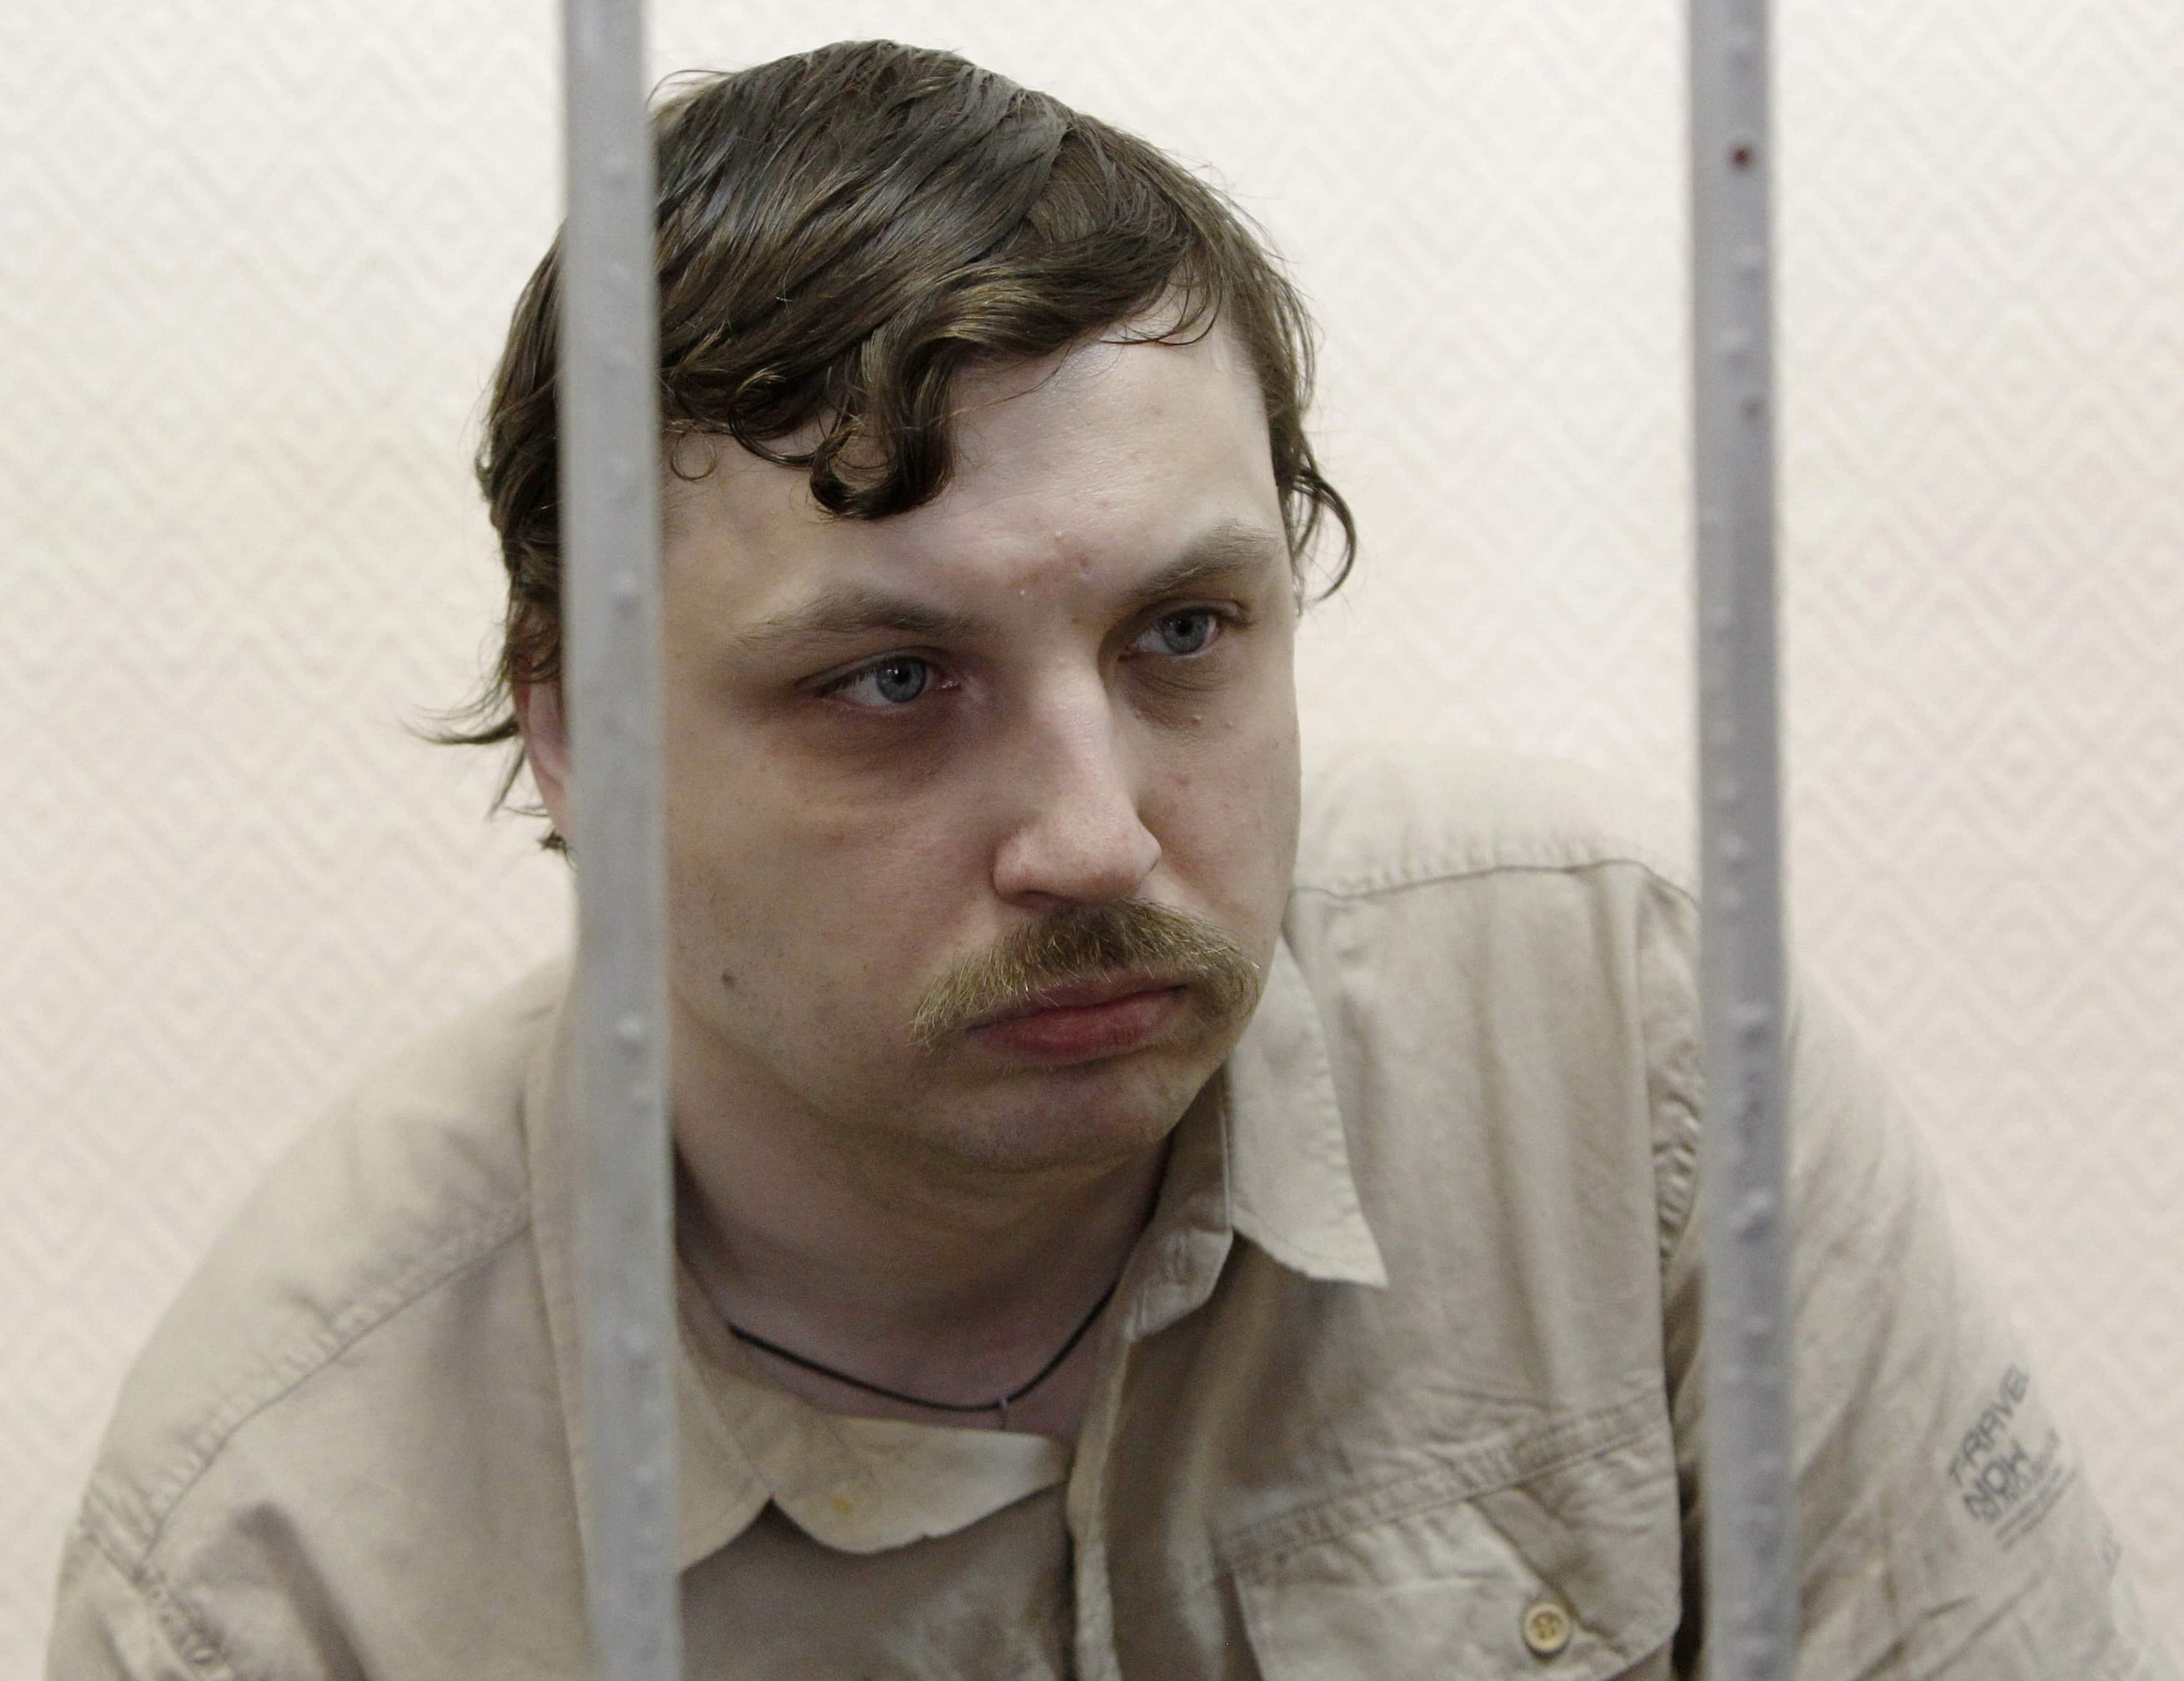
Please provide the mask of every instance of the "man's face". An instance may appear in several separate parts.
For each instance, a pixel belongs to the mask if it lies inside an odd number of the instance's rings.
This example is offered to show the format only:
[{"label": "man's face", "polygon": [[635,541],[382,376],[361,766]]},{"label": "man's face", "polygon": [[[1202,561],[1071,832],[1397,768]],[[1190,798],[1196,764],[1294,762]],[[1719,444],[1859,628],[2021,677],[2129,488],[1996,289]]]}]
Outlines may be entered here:
[{"label": "man's face", "polygon": [[[1255,976],[1223,994],[1219,947],[1264,972],[1289,889],[1298,820],[1293,591],[1260,398],[1247,365],[1224,329],[1191,346],[1095,343],[1047,362],[999,368],[958,381],[955,477],[933,503],[876,523],[827,517],[811,500],[805,476],[724,443],[695,482],[671,482],[666,543],[666,742],[678,1126],[705,1123],[692,1105],[819,1122],[855,1146],[1017,1169],[1108,1161],[1157,1142],[1228,1054],[1256,996]],[[1204,962],[1157,938],[1175,919],[1140,916],[1142,906],[1181,913],[1217,951]],[[1123,938],[1153,921],[1151,956]]]}]

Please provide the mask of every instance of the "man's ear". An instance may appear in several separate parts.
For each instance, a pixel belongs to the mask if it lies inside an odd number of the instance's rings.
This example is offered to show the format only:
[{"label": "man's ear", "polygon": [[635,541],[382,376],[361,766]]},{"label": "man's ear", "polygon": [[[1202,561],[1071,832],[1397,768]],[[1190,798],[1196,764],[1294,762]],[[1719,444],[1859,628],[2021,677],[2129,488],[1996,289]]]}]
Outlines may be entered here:
[{"label": "man's ear", "polygon": [[569,748],[566,723],[558,682],[516,685],[511,699],[524,746],[526,762],[556,832],[566,839],[570,836],[568,782]]}]

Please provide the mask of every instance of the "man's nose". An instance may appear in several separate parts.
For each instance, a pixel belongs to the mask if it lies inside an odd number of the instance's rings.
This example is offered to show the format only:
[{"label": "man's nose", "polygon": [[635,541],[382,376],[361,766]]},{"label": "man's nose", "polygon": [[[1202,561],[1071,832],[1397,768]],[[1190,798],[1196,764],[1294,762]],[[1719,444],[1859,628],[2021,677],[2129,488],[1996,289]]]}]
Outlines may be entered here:
[{"label": "man's nose", "polygon": [[1161,859],[1162,844],[1140,818],[1136,772],[1110,697],[1097,682],[1087,682],[1068,693],[1046,696],[1030,715],[1010,771],[1011,821],[999,843],[994,866],[994,889],[1005,900],[1038,910],[1126,899],[1138,891]]}]

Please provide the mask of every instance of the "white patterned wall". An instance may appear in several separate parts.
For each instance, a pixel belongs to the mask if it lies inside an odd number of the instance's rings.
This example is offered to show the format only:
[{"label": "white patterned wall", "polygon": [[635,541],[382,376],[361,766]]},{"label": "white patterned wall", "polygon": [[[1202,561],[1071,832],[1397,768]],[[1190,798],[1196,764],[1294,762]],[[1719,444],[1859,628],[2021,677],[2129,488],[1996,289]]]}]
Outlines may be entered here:
[{"label": "white patterned wall", "polygon": [[[36,1667],[57,1543],[123,1364],[247,1183],[332,1092],[398,1042],[563,939],[566,887],[515,826],[482,824],[489,767],[413,743],[403,723],[465,690],[496,608],[489,536],[464,472],[479,392],[513,296],[556,214],[553,8],[529,0],[14,0],[0,12],[0,1672]],[[2184,8],[2166,0],[1789,0],[1780,20],[1789,645],[1796,898],[1803,953],[1863,1021],[1928,1119],[1970,1233],[2014,1294],[2172,1642],[2184,1638],[2184,1285],[2176,1209],[2184,1200]],[[1680,8],[1669,0],[912,3],[673,4],[655,8],[660,68],[748,62],[833,36],[884,34],[959,47],[1216,167],[1291,253],[1328,330],[1324,448],[1367,532],[1360,574],[1311,632],[1303,677],[1314,739],[1395,726],[1566,752],[1674,788],[1687,765]]]}]

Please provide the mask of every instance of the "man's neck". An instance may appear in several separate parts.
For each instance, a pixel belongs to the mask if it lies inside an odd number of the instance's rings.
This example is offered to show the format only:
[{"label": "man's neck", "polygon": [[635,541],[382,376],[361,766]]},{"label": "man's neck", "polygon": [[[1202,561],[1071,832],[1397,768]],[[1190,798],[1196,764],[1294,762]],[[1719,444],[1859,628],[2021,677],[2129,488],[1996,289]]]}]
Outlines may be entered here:
[{"label": "man's neck", "polygon": [[[727,1322],[862,1381],[936,1401],[988,1402],[1021,1386],[1050,1361],[1117,1277],[1154,1206],[1167,1151],[1159,1144],[1113,1161],[1040,1170],[992,1169],[884,1145],[868,1134],[849,1139],[813,1116],[688,1104],[677,1088],[678,1245],[705,1294]],[[1010,1425],[1072,1440],[1089,1394],[1095,1335],[1010,1412]],[[889,1402],[770,1357],[760,1358],[766,1376],[827,1410],[933,1423],[994,1423],[994,1415],[961,1417]]]}]

